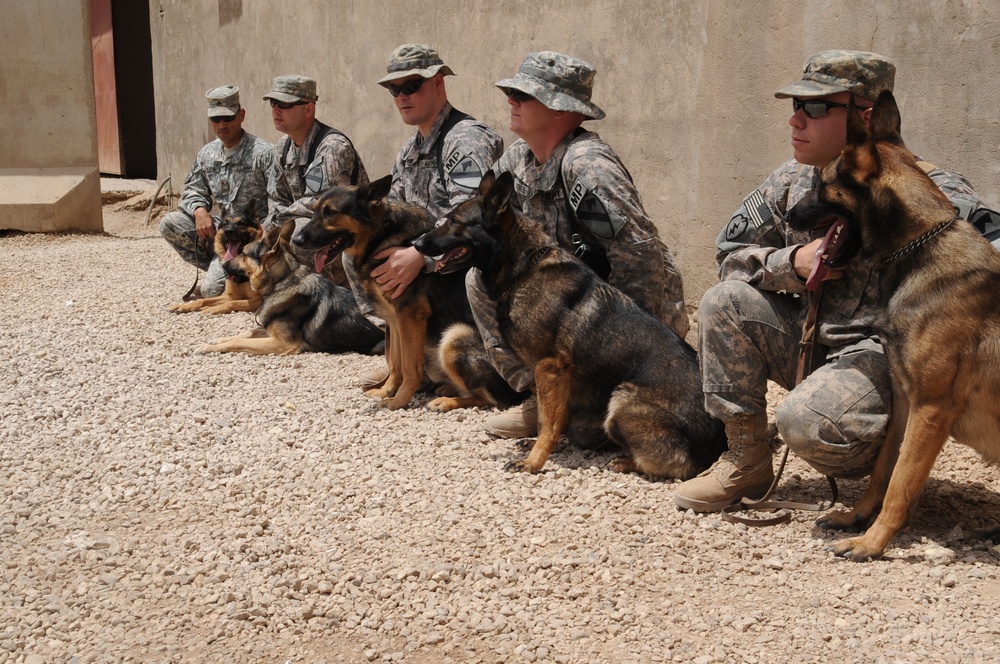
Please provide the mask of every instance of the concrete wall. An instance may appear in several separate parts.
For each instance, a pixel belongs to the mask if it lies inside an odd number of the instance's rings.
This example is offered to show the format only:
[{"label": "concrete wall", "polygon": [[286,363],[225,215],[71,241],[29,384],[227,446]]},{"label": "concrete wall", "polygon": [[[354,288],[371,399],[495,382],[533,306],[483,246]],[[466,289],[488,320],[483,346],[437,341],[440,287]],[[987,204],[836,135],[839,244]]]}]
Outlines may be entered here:
[{"label": "concrete wall", "polygon": [[97,167],[96,118],[90,47],[89,5],[87,0],[0,0],[0,42],[3,46],[0,79],[0,195],[0,228],[34,231],[77,230],[98,230],[102,228],[100,188]]},{"label": "concrete wall", "polygon": [[904,134],[911,148],[927,160],[963,171],[987,200],[1000,202],[1000,159],[996,148],[1000,95],[1000,3],[995,0],[864,0],[756,0],[748,3],[723,0],[552,0],[547,3],[473,0],[406,3],[375,0],[290,0],[280,5],[242,0],[151,0],[160,175],[183,179],[198,148],[213,137],[205,117],[203,93],[212,86],[231,82],[242,87],[249,131],[276,141],[267,106],[260,98],[276,74],[301,73],[316,77],[319,87],[318,116],[352,136],[374,178],[389,172],[397,147],[411,131],[401,123],[388,94],[373,82],[383,74],[388,55],[398,43],[423,41],[435,44],[458,76],[446,79],[453,105],[486,121],[512,142],[505,99],[492,83],[513,74],[526,52],[552,48],[585,58],[598,69],[594,101],[608,112],[607,120],[588,123],[617,149],[633,174],[646,205],[681,264],[690,305],[714,282],[714,238],[744,197],[791,152],[788,146],[790,103],[773,99],[772,91],[796,79],[808,54],[828,48],[873,50],[893,57],[898,67],[897,96],[904,114]]}]

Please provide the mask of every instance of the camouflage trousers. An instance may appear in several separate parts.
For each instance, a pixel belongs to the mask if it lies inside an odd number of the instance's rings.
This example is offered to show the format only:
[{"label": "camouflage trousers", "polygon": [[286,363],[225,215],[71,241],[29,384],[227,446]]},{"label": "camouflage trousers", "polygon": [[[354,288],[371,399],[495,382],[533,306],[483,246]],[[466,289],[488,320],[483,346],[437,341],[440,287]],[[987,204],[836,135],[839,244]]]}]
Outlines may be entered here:
[{"label": "camouflage trousers", "polygon": [[[183,211],[175,210],[166,214],[161,221],[159,228],[161,235],[174,249],[184,261],[206,271],[200,282],[200,290],[203,297],[213,297],[221,294],[225,287],[226,276],[219,259],[215,254],[213,241],[198,238],[195,219]],[[220,222],[219,218],[213,216],[214,226],[218,229]]]},{"label": "camouflage trousers", "polygon": [[768,378],[791,391],[775,409],[776,427],[789,448],[821,473],[838,477],[859,477],[869,474],[885,435],[891,404],[891,383],[887,362],[880,343],[870,338],[837,348],[826,348],[826,361],[799,385],[794,385],[802,323],[806,313],[806,299],[760,290],[742,282],[726,281],[708,289],[699,307],[699,355],[708,412],[724,421],[765,411]]},{"label": "camouflage trousers", "polygon": [[502,337],[499,326],[496,303],[486,292],[479,269],[471,268],[466,277],[466,289],[474,319],[482,337],[487,354],[496,371],[517,391],[524,391],[534,387],[534,376],[533,369],[528,367],[514,351],[508,347]]}]

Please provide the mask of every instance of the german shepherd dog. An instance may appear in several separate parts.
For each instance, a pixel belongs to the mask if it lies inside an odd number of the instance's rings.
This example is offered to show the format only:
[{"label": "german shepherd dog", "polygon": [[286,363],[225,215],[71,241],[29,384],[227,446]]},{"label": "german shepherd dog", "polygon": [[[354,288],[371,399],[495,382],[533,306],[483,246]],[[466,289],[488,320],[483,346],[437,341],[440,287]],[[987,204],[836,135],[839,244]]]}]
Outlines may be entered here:
[{"label": "german shepherd dog", "polygon": [[508,469],[539,472],[569,424],[576,433],[570,439],[611,441],[629,454],[611,463],[613,470],[642,473],[655,478],[689,478],[711,465],[727,447],[723,424],[706,413],[696,353],[677,334],[599,277],[581,261],[556,245],[539,223],[522,217],[512,206],[513,177],[507,172],[494,181],[490,175],[481,183],[482,196],[459,205],[441,225],[414,242],[424,255],[441,256],[435,267],[442,274],[470,266],[479,268],[489,296],[495,299],[503,338],[528,366],[534,369],[539,411],[539,435],[526,459],[508,465]]},{"label": "german shepherd dog", "polygon": [[820,527],[859,531],[871,525],[863,536],[838,541],[830,548],[839,556],[862,561],[880,557],[893,536],[906,522],[948,436],[977,450],[989,464],[1000,460],[1000,255],[970,224],[958,219],[949,200],[919,166],[900,138],[900,114],[891,92],[881,93],[872,111],[869,131],[853,108],[849,108],[847,145],[840,156],[822,170],[817,191],[793,209],[788,222],[797,229],[811,229],[832,219],[843,222],[859,246],[860,256],[878,265],[878,300],[883,310],[876,325],[886,353],[893,384],[893,406],[889,429],[873,470],[869,486],[852,511],[830,513],[819,520]]},{"label": "german shepherd dog", "polygon": [[[466,348],[471,354],[478,346],[481,357],[470,355],[443,361],[460,361],[470,368],[467,381],[450,385],[465,396],[461,398],[443,398],[432,401],[429,407],[440,411],[480,405],[508,406],[522,399],[491,367],[473,324],[465,288],[465,271],[443,275],[421,274],[395,299],[389,298],[370,274],[380,263],[374,256],[383,249],[394,246],[409,246],[415,238],[433,227],[436,219],[422,207],[386,198],[391,188],[391,176],[387,176],[362,187],[336,187],[325,193],[315,205],[313,218],[294,235],[291,242],[305,249],[315,249],[317,266],[345,253],[354,267],[359,284],[372,302],[376,312],[385,322],[385,350],[389,374],[384,386],[366,391],[366,395],[384,399],[379,403],[394,410],[407,405],[423,380],[426,354],[434,359],[439,341],[446,332],[454,347]],[[426,365],[431,380],[444,380],[435,361]]]},{"label": "german shepherd dog", "polygon": [[263,300],[255,318],[260,327],[236,336],[221,339],[199,347],[197,352],[244,352],[254,354],[295,354],[308,351],[336,353],[345,352],[375,353],[382,342],[382,333],[361,314],[350,290],[313,271],[312,267],[299,262],[290,249],[289,240],[295,230],[295,220],[288,220],[282,227],[272,229],[265,238],[249,246],[239,255],[223,264],[228,274],[240,279],[246,279]]},{"label": "german shepherd dog", "polygon": [[[263,234],[259,217],[256,213],[256,202],[252,200],[241,214],[223,210],[221,223],[214,239],[214,250],[220,261],[224,263],[233,259],[241,253],[245,247],[259,240]],[[198,299],[187,302],[171,305],[170,311],[181,313],[197,311],[213,314],[224,314],[238,311],[252,312],[257,310],[261,302],[260,295],[249,285],[249,280],[241,276],[227,275],[224,292],[219,296]]]}]

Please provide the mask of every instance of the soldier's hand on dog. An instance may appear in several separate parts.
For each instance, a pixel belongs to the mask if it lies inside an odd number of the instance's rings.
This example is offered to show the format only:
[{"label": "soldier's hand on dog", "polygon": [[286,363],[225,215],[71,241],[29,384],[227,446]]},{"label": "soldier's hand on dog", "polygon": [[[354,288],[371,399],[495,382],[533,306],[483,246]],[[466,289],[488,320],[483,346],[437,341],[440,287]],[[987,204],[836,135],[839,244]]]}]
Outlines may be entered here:
[{"label": "soldier's hand on dog", "polygon": [[[825,238],[819,238],[807,244],[800,247],[794,252],[792,260],[795,274],[805,281],[810,275],[813,268],[814,259]],[[839,279],[845,274],[843,269],[828,268],[827,273],[823,276],[823,281]]]},{"label": "soldier's hand on dog", "polygon": [[198,207],[195,211],[196,230],[198,237],[205,240],[209,240],[214,238],[216,234],[216,230],[213,219],[207,210],[202,207]]},{"label": "soldier's hand on dog", "polygon": [[413,281],[425,266],[424,257],[413,247],[394,246],[384,249],[374,255],[375,260],[386,260],[373,270],[371,274],[382,289],[392,299],[398,298]]}]

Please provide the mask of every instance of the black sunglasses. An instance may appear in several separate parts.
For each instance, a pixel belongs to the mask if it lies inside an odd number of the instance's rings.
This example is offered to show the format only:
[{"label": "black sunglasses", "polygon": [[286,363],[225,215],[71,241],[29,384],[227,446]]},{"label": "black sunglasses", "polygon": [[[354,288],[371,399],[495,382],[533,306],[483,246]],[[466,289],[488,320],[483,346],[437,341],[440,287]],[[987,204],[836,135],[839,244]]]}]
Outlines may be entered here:
[{"label": "black sunglasses", "polygon": [[409,80],[399,85],[388,83],[386,86],[391,95],[395,98],[402,94],[409,96],[415,94],[428,79],[429,78],[418,78]]},{"label": "black sunglasses", "polygon": [[234,122],[236,115],[230,115],[226,116],[214,116],[209,119],[214,124],[226,122],[224,123]]},{"label": "black sunglasses", "polygon": [[283,110],[288,110],[295,106],[299,106],[307,104],[311,102],[301,100],[296,102],[281,102],[274,99],[269,99],[270,105],[272,109],[276,107]]},{"label": "black sunglasses", "polygon": [[[826,116],[831,108],[848,108],[849,104],[820,100],[803,100],[796,98],[792,98],[793,108],[793,113],[803,109],[806,116],[812,119],[817,119]],[[859,106],[854,107],[860,111],[866,110],[871,107]]]},{"label": "black sunglasses", "polygon": [[534,99],[536,98],[520,90],[509,88],[503,90],[508,98],[518,103],[523,103]]}]

